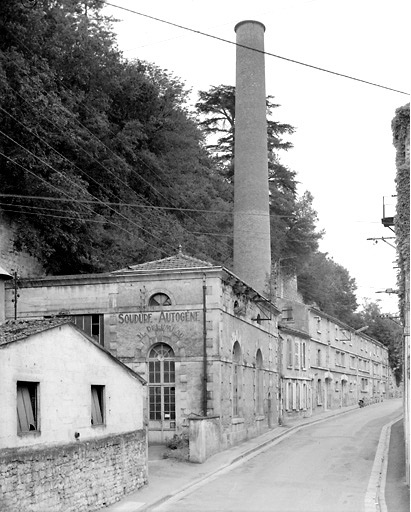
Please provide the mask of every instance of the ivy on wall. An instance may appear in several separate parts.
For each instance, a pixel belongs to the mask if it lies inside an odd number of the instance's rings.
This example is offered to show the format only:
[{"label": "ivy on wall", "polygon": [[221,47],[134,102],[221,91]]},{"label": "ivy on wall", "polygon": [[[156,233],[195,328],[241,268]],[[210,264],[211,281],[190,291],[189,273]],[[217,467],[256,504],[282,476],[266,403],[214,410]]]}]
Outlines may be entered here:
[{"label": "ivy on wall", "polygon": [[410,135],[410,103],[397,109],[396,114],[392,122],[393,140],[394,147],[396,148],[396,161],[397,173],[396,177],[397,207],[395,219],[396,240],[399,272],[398,277],[399,301],[400,312],[404,323],[405,307],[406,309],[405,298],[406,279],[409,279],[410,265],[410,160],[409,155]]}]

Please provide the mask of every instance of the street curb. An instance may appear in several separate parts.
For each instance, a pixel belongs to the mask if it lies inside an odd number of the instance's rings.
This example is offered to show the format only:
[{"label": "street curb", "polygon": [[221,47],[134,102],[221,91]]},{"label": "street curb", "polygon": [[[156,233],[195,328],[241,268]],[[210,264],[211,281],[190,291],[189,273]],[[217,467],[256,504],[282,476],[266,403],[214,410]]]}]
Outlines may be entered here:
[{"label": "street curb", "polygon": [[338,410],[324,418],[320,418],[306,421],[301,424],[293,425],[289,427],[284,426],[287,430],[277,432],[273,431],[273,437],[257,446],[250,449],[239,455],[226,464],[194,481],[178,489],[174,492],[160,498],[156,501],[135,510],[135,512],[148,512],[160,506],[171,499],[181,498],[187,491],[192,491],[223,473],[226,472],[234,466],[239,465],[256,456],[261,452],[265,451],[269,446],[274,445],[300,430],[308,426],[326,421],[340,415],[345,414],[357,409],[357,407],[353,407],[346,410]]},{"label": "street curb", "polygon": [[400,416],[383,426],[381,432],[373,465],[364,501],[364,512],[387,512],[387,508],[385,500],[385,490],[388,462],[388,456],[391,431],[392,425],[401,419],[403,415]]}]

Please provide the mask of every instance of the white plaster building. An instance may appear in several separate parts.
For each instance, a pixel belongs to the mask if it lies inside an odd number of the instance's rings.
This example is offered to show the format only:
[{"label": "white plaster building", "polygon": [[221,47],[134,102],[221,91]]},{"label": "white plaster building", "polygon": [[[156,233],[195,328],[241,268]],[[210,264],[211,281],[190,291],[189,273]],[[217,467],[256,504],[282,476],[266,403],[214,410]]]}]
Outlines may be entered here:
[{"label": "white plaster building", "polygon": [[59,319],[10,321],[0,325],[0,398],[2,414],[0,426],[0,458],[1,488],[0,508],[5,511],[30,510],[48,511],[61,510],[89,510],[115,501],[125,494],[147,483],[147,445],[143,406],[145,398],[144,379],[122,363],[67,319]]}]

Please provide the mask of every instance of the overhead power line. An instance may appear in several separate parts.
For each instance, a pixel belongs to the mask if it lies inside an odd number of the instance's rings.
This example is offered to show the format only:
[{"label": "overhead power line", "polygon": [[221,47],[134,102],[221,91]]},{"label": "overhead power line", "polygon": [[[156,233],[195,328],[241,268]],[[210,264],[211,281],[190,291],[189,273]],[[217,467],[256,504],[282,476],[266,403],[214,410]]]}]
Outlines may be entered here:
[{"label": "overhead power line", "polygon": [[279,55],[240,44],[217,36],[194,29],[156,17],[139,12],[105,1],[104,3],[109,6],[122,10],[169,25],[194,33],[207,37],[218,40],[222,42],[248,49],[272,57],[293,63],[338,76],[369,85],[406,95],[410,94],[403,91],[355,77],[316,66]]}]

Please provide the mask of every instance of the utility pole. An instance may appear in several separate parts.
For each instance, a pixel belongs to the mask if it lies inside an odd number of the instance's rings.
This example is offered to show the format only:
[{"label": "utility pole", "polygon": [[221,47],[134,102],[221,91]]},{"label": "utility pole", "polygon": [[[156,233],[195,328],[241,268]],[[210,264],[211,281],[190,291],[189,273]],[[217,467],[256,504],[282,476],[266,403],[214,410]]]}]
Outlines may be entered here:
[{"label": "utility pole", "polygon": [[18,291],[18,276],[17,271],[16,271],[12,269],[13,283],[13,297],[12,301],[14,304],[14,320],[18,319],[17,318],[17,306],[19,295],[17,291]]}]

